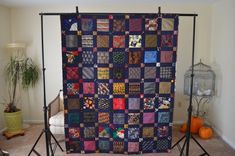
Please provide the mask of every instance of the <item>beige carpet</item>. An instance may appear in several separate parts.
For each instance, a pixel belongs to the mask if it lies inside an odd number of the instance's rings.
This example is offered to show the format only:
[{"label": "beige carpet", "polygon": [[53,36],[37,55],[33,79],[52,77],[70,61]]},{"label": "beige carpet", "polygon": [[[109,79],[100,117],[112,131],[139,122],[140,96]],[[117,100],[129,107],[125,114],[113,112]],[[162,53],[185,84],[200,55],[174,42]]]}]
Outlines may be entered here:
[{"label": "beige carpet", "polygon": [[[8,151],[9,152],[11,156],[27,156],[30,150],[40,133],[43,127],[41,124],[39,125],[31,125],[28,129],[27,127],[25,136],[18,136],[6,141],[5,137],[1,136],[0,137],[0,148],[1,148]],[[200,138],[196,137],[197,139],[208,152],[211,156],[235,156],[235,150],[234,150],[221,140],[219,136],[215,135],[212,139],[208,140],[201,140]],[[191,139],[190,146],[190,156],[197,156],[201,154],[202,152],[198,146]],[[151,156],[155,155],[162,156],[177,156],[179,155],[179,151],[177,147],[174,149],[169,153],[165,153],[144,154],[146,156]],[[36,149],[42,156],[46,155],[45,153],[45,149],[44,134],[43,136],[39,142],[36,147]],[[177,127],[173,127],[173,143],[174,143],[180,138],[184,135],[178,131]],[[65,152],[61,152],[59,148],[58,149],[57,147],[55,156],[62,156],[67,154]],[[87,154],[85,155],[107,156],[111,154],[109,154]],[[57,140],[63,140],[63,136],[61,135],[56,135]],[[68,156],[80,155],[84,155],[86,154],[69,154]],[[61,146],[65,149],[64,142],[60,142]],[[36,154],[30,154],[33,156]]]}]

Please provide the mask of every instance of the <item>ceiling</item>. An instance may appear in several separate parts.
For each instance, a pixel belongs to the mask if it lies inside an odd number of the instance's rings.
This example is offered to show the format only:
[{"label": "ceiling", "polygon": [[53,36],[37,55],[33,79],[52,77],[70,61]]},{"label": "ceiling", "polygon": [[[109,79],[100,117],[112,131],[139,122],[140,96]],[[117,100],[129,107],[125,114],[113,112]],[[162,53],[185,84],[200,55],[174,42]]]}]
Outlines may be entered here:
[{"label": "ceiling", "polygon": [[[91,1],[93,0],[0,0],[0,5],[2,5],[10,7],[35,7],[41,5],[79,5],[77,4],[81,5],[89,3],[91,4],[96,1],[95,0]],[[154,4],[158,3],[159,4],[209,4],[219,0],[97,0],[99,4],[106,3],[111,3],[109,4],[118,3],[124,3],[129,2],[130,4],[134,2],[135,3],[146,4],[146,2]]]}]

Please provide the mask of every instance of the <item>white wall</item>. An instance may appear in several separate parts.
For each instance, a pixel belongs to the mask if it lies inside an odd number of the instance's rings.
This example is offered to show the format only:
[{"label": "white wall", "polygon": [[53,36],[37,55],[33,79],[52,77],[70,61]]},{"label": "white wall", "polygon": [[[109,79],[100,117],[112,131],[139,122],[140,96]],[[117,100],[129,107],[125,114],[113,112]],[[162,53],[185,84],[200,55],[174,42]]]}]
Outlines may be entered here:
[{"label": "white wall", "polygon": [[[41,61],[41,51],[40,28],[40,18],[38,13],[43,12],[75,12],[75,6],[56,6],[52,7],[24,8],[16,8],[11,10],[12,36],[13,41],[22,41],[28,43],[28,47],[27,51],[40,65]],[[59,17],[49,17],[44,17],[45,51],[45,62],[47,70],[46,71],[47,98],[49,102],[56,95],[58,90],[62,87],[61,61],[60,28],[60,22]],[[186,110],[188,103],[183,95],[183,76],[185,71],[187,70],[191,63],[192,26],[192,17],[180,17],[179,37],[178,48],[177,77],[177,83],[176,100],[174,114],[174,120],[178,122],[186,120]],[[210,43],[211,11],[211,7],[208,5],[169,5],[161,4],[162,12],[174,12],[193,13],[197,13],[200,15],[197,19],[196,60],[197,62],[201,57],[204,62],[207,62],[210,55]],[[83,1],[79,5],[79,11],[82,12],[146,12],[157,12],[157,4],[153,1],[150,3],[141,2],[134,3],[127,0],[124,5],[118,1],[114,2],[114,1],[102,4],[98,2],[94,1],[92,5],[88,2]],[[36,121],[42,120],[42,82],[37,87],[30,92],[25,101],[23,107],[24,115],[24,119]]]},{"label": "white wall", "polygon": [[10,9],[6,8],[7,7],[0,6],[0,22],[1,20],[0,27],[0,65],[0,87],[1,85],[0,94],[0,132],[4,127],[4,123],[3,114],[4,106],[1,104],[7,101],[4,100],[7,100],[6,88],[3,74],[4,66],[5,66],[9,56],[6,51],[6,46],[10,41],[11,34],[10,33]]},{"label": "white wall", "polygon": [[235,112],[235,107],[234,90],[235,86],[234,79],[235,75],[234,71],[235,63],[234,59],[235,57],[235,51],[234,47],[235,41],[235,10],[234,8],[235,4],[235,0],[222,0],[224,1],[219,1],[213,5],[212,20],[212,26],[211,55],[211,60],[216,71],[217,90],[217,94],[213,104],[210,110],[210,118],[214,126],[220,134],[224,140],[226,140],[235,150],[235,134],[234,136],[235,128],[234,121],[235,115],[234,110]]}]

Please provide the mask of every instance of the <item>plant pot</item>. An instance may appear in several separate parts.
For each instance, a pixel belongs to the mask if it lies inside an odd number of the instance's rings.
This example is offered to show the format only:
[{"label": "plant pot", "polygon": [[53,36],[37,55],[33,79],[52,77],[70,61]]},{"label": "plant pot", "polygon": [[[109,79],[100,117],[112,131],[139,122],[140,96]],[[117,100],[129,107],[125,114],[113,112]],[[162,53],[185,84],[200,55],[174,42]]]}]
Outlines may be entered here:
[{"label": "plant pot", "polygon": [[12,133],[17,132],[22,130],[22,112],[20,111],[16,111],[18,112],[14,112],[8,113],[4,112],[4,116],[7,129],[7,133],[8,132]]}]

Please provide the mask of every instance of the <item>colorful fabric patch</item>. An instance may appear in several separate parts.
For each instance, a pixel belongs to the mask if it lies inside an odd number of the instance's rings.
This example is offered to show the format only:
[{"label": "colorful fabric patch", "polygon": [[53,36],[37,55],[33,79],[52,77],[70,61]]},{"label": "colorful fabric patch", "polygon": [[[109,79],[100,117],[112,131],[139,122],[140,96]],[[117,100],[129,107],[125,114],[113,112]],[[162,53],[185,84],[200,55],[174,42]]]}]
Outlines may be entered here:
[{"label": "colorful fabric patch", "polygon": [[121,31],[121,32],[125,31],[125,20],[121,19],[114,19],[113,22],[113,31]]},{"label": "colorful fabric patch", "polygon": [[83,67],[82,72],[82,78],[85,79],[94,79],[94,68],[92,67]]},{"label": "colorful fabric patch", "polygon": [[157,59],[157,51],[145,51],[144,54],[144,62],[147,63],[156,63]]},{"label": "colorful fabric patch", "polygon": [[79,79],[78,71],[78,67],[66,67],[67,77],[68,81],[69,80]]},{"label": "colorful fabric patch", "polygon": [[116,139],[124,139],[125,132],[124,128],[120,127],[116,128],[113,130],[113,138]]},{"label": "colorful fabric patch", "polygon": [[129,68],[129,79],[140,79],[141,77],[141,69],[137,67],[133,68],[135,67],[131,68]]},{"label": "colorful fabric patch", "polygon": [[113,70],[113,79],[122,80],[125,78],[125,69],[120,67],[114,67]]},{"label": "colorful fabric patch", "polygon": [[94,94],[94,89],[95,91],[94,86],[94,82],[83,82],[83,93],[86,94]]},{"label": "colorful fabric patch", "polygon": [[92,31],[93,27],[93,20],[91,19],[81,19],[82,30],[85,31]]},{"label": "colorful fabric patch", "polygon": [[80,120],[79,113],[69,113],[68,115],[68,119],[70,124],[79,124],[80,122]]},{"label": "colorful fabric patch", "polygon": [[104,48],[108,48],[109,46],[109,36],[107,35],[98,35],[97,38],[97,47]]},{"label": "colorful fabric patch", "polygon": [[145,47],[157,47],[157,35],[146,35],[145,38]]},{"label": "colorful fabric patch", "polygon": [[159,85],[159,93],[162,94],[170,94],[171,92],[171,82],[160,82]]},{"label": "colorful fabric patch", "polygon": [[154,127],[143,127],[143,132],[142,137],[150,138],[154,137]]},{"label": "colorful fabric patch", "polygon": [[163,63],[171,63],[173,60],[173,52],[171,51],[161,51],[161,56],[160,61]]},{"label": "colorful fabric patch", "polygon": [[113,83],[113,94],[125,94],[125,83]]},{"label": "colorful fabric patch", "polygon": [[80,102],[79,98],[68,98],[67,102],[68,106],[68,110],[79,109],[80,109]]},{"label": "colorful fabric patch", "polygon": [[129,153],[134,152],[138,152],[139,150],[139,142],[128,142],[128,152],[131,152]]},{"label": "colorful fabric patch", "polygon": [[76,35],[66,35],[66,47],[71,48],[76,48],[78,45],[78,39]]},{"label": "colorful fabric patch", "polygon": [[113,63],[116,64],[124,64],[125,62],[125,53],[123,52],[113,52]]},{"label": "colorful fabric patch", "polygon": [[160,67],[160,78],[167,79],[171,79],[172,77],[172,67]]},{"label": "colorful fabric patch", "polygon": [[104,52],[102,51],[100,52],[101,51],[97,52],[97,63],[102,64],[108,64],[109,62],[109,52]]},{"label": "colorful fabric patch", "polygon": [[146,18],[145,21],[145,30],[150,31],[156,31],[157,29],[157,19],[155,18],[156,19],[152,19]]},{"label": "colorful fabric patch", "polygon": [[156,67],[145,67],[144,70],[144,78],[147,79],[155,79],[156,77]]},{"label": "colorful fabric patch", "polygon": [[128,101],[128,109],[133,110],[139,110],[140,108],[140,99],[138,98],[129,98]]},{"label": "colorful fabric patch", "polygon": [[105,32],[109,31],[109,20],[107,19],[97,19],[97,31],[100,31]]},{"label": "colorful fabric patch", "polygon": [[171,34],[165,34],[167,35],[162,35],[161,38],[161,46],[164,47],[173,47],[173,35]]},{"label": "colorful fabric patch", "polygon": [[78,51],[69,51],[66,53],[66,57],[67,57],[66,61],[68,64],[72,64],[76,62],[78,62]]},{"label": "colorful fabric patch", "polygon": [[142,146],[142,150],[145,151],[152,151],[154,147],[154,141],[152,140],[150,141],[143,141]]},{"label": "colorful fabric patch", "polygon": [[82,35],[82,47],[93,47],[93,35]]},{"label": "colorful fabric patch", "polygon": [[113,116],[113,124],[124,124],[125,122],[125,114],[121,113],[114,113]]},{"label": "colorful fabric patch", "polygon": [[138,18],[134,19],[135,18],[129,20],[129,31],[141,31],[142,29],[142,19]]},{"label": "colorful fabric patch", "polygon": [[110,136],[110,131],[109,127],[105,126],[99,126],[99,137],[102,138],[109,138]]},{"label": "colorful fabric patch", "polygon": [[79,93],[79,83],[67,83],[67,94],[70,95],[78,95]]},{"label": "colorful fabric patch", "polygon": [[132,125],[139,124],[140,114],[141,113],[128,113],[128,124]]},{"label": "colorful fabric patch", "polygon": [[170,113],[168,112],[159,112],[158,115],[158,123],[169,123],[170,117]]},{"label": "colorful fabric patch", "polygon": [[155,119],[155,113],[153,112],[145,112],[147,113],[143,113],[143,123],[145,124],[154,123]]},{"label": "colorful fabric patch", "polygon": [[136,51],[132,52],[129,52],[129,64],[140,64],[141,60],[141,51]]},{"label": "colorful fabric patch", "polygon": [[169,127],[167,126],[159,126],[158,129],[157,133],[158,131],[158,137],[162,137],[160,138],[164,137],[167,137],[169,134]]},{"label": "colorful fabric patch", "polygon": [[140,35],[129,35],[129,48],[141,48],[142,36]]},{"label": "colorful fabric patch", "polygon": [[84,105],[83,103],[83,109],[94,109],[95,105],[95,102],[93,97],[84,97],[84,103],[83,101]]},{"label": "colorful fabric patch", "polygon": [[83,51],[82,56],[82,57],[83,64],[93,64],[94,63],[93,60],[94,56],[92,51]]},{"label": "colorful fabric patch", "polygon": [[110,118],[110,114],[109,113],[99,112],[98,115],[98,122],[101,123],[107,123],[105,124],[109,123]]},{"label": "colorful fabric patch", "polygon": [[103,95],[109,95],[110,91],[109,90],[109,84],[107,83],[98,83],[98,94]]},{"label": "colorful fabric patch", "polygon": [[124,110],[125,108],[125,99],[123,98],[113,98],[113,110]]},{"label": "colorful fabric patch", "polygon": [[103,140],[99,140],[99,145],[98,145],[100,150],[108,151],[110,148],[110,142],[108,141]]},{"label": "colorful fabric patch", "polygon": [[156,88],[155,84],[156,86],[155,82],[145,82],[144,85],[144,93],[147,94],[155,94],[156,92]]},{"label": "colorful fabric patch", "polygon": [[109,99],[101,98],[99,99],[98,100],[98,108],[102,110],[107,110],[111,107],[109,107],[110,103],[109,104]]},{"label": "colorful fabric patch", "polygon": [[144,110],[153,109],[155,108],[155,97],[153,98],[144,98]]},{"label": "colorful fabric patch", "polygon": [[125,36],[124,35],[120,35],[120,36],[115,35],[114,37],[113,35],[113,48],[125,48]]},{"label": "colorful fabric patch", "polygon": [[122,153],[124,150],[124,142],[118,141],[113,141],[113,152],[118,153]]},{"label": "colorful fabric patch", "polygon": [[174,19],[170,18],[162,18],[162,30],[165,31],[173,31],[174,29]]},{"label": "colorful fabric patch", "polygon": [[84,141],[84,150],[89,151],[95,151],[96,150],[96,146],[95,141]]},{"label": "colorful fabric patch", "polygon": [[138,139],[139,137],[139,128],[128,128],[128,139]]},{"label": "colorful fabric patch", "polygon": [[169,109],[171,105],[171,98],[163,97],[159,97],[158,100],[158,105],[159,103],[158,109]]},{"label": "colorful fabric patch", "polygon": [[140,94],[140,83],[129,83],[129,94]]},{"label": "colorful fabric patch", "polygon": [[69,137],[74,139],[78,139],[80,136],[80,129],[78,128],[69,128]]},{"label": "colorful fabric patch", "polygon": [[96,112],[83,112],[83,122],[86,123],[92,123],[96,122]]},{"label": "colorful fabric patch", "polygon": [[84,137],[87,138],[95,138],[95,127],[84,127]]},{"label": "colorful fabric patch", "polygon": [[98,68],[97,75],[98,75],[98,79],[109,79],[109,68]]}]

